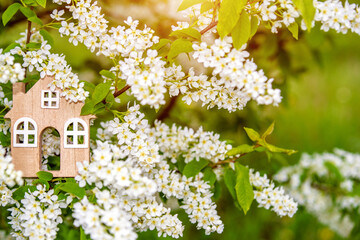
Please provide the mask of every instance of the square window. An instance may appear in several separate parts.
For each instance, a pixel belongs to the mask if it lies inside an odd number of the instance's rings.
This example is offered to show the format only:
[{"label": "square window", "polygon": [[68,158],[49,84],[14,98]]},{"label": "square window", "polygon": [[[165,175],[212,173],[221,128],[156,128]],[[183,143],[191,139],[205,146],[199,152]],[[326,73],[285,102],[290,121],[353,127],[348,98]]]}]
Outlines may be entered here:
[{"label": "square window", "polygon": [[31,134],[29,134],[28,137],[28,143],[30,144],[34,144],[35,142],[35,135]]},{"label": "square window", "polygon": [[20,144],[24,143],[24,134],[16,134],[16,143]]},{"label": "square window", "polygon": [[77,136],[78,140],[78,144],[84,144],[85,142],[85,136],[83,135],[79,135]]},{"label": "square window", "polygon": [[48,90],[44,90],[42,91],[41,100],[41,107],[44,108],[51,108],[56,109],[54,108],[59,108],[59,91],[53,91],[53,92]]},{"label": "square window", "polygon": [[67,137],[66,135],[67,143],[67,144],[71,145],[74,144],[74,140],[73,142],[74,138],[72,135],[68,135]]}]

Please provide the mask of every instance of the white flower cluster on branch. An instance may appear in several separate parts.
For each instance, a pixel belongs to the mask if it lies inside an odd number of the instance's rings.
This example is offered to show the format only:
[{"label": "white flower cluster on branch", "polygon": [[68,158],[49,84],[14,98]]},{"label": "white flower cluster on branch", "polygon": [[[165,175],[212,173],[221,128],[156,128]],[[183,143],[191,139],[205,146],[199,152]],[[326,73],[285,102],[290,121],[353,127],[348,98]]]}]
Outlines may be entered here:
[{"label": "white flower cluster on branch", "polygon": [[314,1],[315,9],[316,7],[316,12],[314,20],[321,23],[321,29],[325,31],[329,31],[329,29],[334,29],[336,32],[345,34],[349,31],[354,32],[360,35],[360,9],[359,5],[351,4],[346,0],[343,6],[342,1],[336,0],[328,0],[323,2],[321,1]]},{"label": "white flower cluster on branch", "polygon": [[61,217],[62,212],[60,208],[66,208],[68,205],[65,200],[58,200],[58,196],[54,194],[54,189],[47,191],[44,185],[39,184],[36,191],[32,192],[26,192],[24,198],[15,205],[17,206],[10,209],[11,215],[9,218],[13,231],[11,234],[15,239],[20,240],[26,239],[33,240],[44,239],[51,240],[56,238],[59,229],[57,226],[64,221]]},{"label": "white flower cluster on branch", "polygon": [[254,169],[250,169],[250,182],[256,189],[254,193],[255,200],[259,203],[259,207],[263,207],[266,209],[270,209],[275,212],[280,216],[286,216],[292,217],[296,213],[298,204],[288,195],[286,195],[284,189],[281,187],[275,187],[274,183],[271,183],[269,179],[267,178],[266,174],[262,177],[258,171],[254,173]]},{"label": "white flower cluster on branch", "polygon": [[[181,205],[188,214],[191,222],[196,223],[198,228],[204,228],[207,235],[215,231],[221,233],[223,229],[223,225],[217,213],[215,204],[211,199],[210,186],[202,180],[202,173],[194,178],[186,178],[176,171],[170,169],[167,160],[174,156],[174,150],[162,143],[167,143],[169,137],[180,144],[187,132],[194,134],[192,139],[183,143],[181,147],[184,151],[176,154],[196,158],[197,154],[207,159],[221,160],[225,157],[216,155],[216,148],[223,149],[222,155],[225,155],[226,144],[218,140],[218,136],[201,130],[196,133],[192,130],[172,127],[173,132],[167,132],[169,128],[158,121],[153,129],[144,118],[144,114],[139,112],[139,106],[135,105],[128,110],[121,120],[117,119],[102,124],[103,129],[99,130],[97,136],[105,142],[97,141],[97,147],[93,150],[92,161],[89,165],[85,163],[78,165],[79,174],[76,178],[80,186],[90,185],[98,188],[95,192],[98,204],[102,204],[101,209],[106,209],[105,203],[114,204],[123,212],[130,216],[129,220],[131,224],[141,231],[156,229],[159,235],[177,237],[182,236],[183,226],[177,215],[170,215],[171,209],[166,207],[156,199],[161,192],[168,200],[173,197],[184,200]],[[81,219],[81,215],[74,215],[80,225],[93,236],[93,229]],[[110,229],[107,223],[102,222],[101,229]],[[213,146],[214,150],[210,152],[205,150],[206,146]],[[194,146],[187,153],[188,146]],[[104,188],[110,190],[104,193]]]},{"label": "white flower cluster on branch", "polygon": [[12,159],[11,155],[7,154],[7,149],[1,146],[0,147],[0,184],[3,184],[8,186],[11,187],[15,186],[16,184],[21,185],[23,184],[22,173],[23,172],[17,171],[15,170],[12,161],[11,163]]},{"label": "white flower cluster on branch", "polygon": [[9,53],[2,53],[4,49],[0,49],[0,83],[4,83],[5,84],[9,82],[14,83],[23,80],[25,76],[25,70],[22,68],[20,63],[14,63],[14,56],[13,56]]},{"label": "white flower cluster on branch", "polygon": [[54,135],[53,130],[54,132],[54,128],[48,128],[43,132],[42,139],[41,149],[42,153],[42,170],[49,170],[47,165],[49,160],[48,158],[51,156],[59,156],[60,154],[60,136],[58,136]]},{"label": "white flower cluster on branch", "polygon": [[36,29],[32,30],[31,40],[34,43],[40,43],[41,45],[39,50],[25,51],[26,47],[26,40],[27,30],[23,34],[24,36],[16,42],[20,44],[20,47],[16,47],[10,51],[12,55],[19,55],[23,57],[22,67],[27,68],[30,72],[34,70],[40,73],[40,77],[43,78],[46,76],[54,76],[55,80],[49,86],[52,91],[58,88],[62,90],[61,93],[66,99],[72,102],[84,101],[88,94],[83,88],[84,84],[80,82],[78,76],[72,72],[72,68],[67,63],[63,55],[50,53],[51,46],[47,43]]},{"label": "white flower cluster on branch", "polygon": [[156,136],[156,141],[159,146],[160,151],[163,153],[162,157],[170,159],[173,163],[176,163],[178,157],[183,156],[186,164],[187,163],[194,159],[198,160],[201,158],[205,158],[210,160],[215,163],[224,160],[226,156],[226,152],[231,149],[231,145],[227,145],[224,141],[219,140],[220,136],[212,132],[208,132],[200,128],[196,131],[190,128],[184,128],[174,125],[170,127],[159,121],[155,121],[155,126],[151,131],[151,135]]},{"label": "white flower cluster on branch", "polygon": [[209,108],[216,106],[219,108],[224,108],[231,112],[239,109],[243,109],[247,102],[252,99],[256,100],[258,104],[272,104],[276,106],[281,102],[280,90],[272,88],[273,79],[268,79],[262,70],[257,70],[257,66],[252,60],[246,59],[249,55],[248,51],[232,49],[232,41],[230,37],[226,37],[222,40],[216,39],[213,45],[208,46],[204,41],[199,45],[193,44],[194,52],[193,57],[206,67],[213,68],[212,75],[210,79],[205,75],[196,76],[191,68],[189,72],[189,76],[186,80],[176,83],[170,84],[170,95],[176,95],[180,92],[177,89],[185,88],[183,100],[189,105],[192,101],[203,101],[204,105],[207,104]]},{"label": "white flower cluster on branch", "polygon": [[[354,222],[350,219],[350,214],[359,214],[358,211],[354,212],[360,205],[360,198],[355,191],[355,187],[359,184],[360,176],[359,177],[360,167],[360,155],[347,152],[336,148],[333,153],[314,154],[314,155],[303,154],[299,163],[296,165],[284,168],[275,176],[275,180],[286,183],[286,187],[299,204],[304,206],[308,211],[316,216],[322,223],[327,225],[343,237],[348,237],[354,226]],[[335,181],[339,184],[330,184]]]}]

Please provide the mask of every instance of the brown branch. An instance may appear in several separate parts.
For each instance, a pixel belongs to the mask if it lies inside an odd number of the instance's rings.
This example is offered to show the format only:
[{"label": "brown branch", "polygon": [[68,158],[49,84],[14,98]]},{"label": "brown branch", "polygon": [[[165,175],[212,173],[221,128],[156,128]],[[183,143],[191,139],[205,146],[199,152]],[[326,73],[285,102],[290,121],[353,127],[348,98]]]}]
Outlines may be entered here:
[{"label": "brown branch", "polygon": [[207,27],[200,31],[201,36],[202,35],[213,28],[214,27],[218,24],[218,21],[212,21]]},{"label": "brown branch", "polygon": [[113,95],[115,99],[117,97],[128,90],[129,89],[132,87],[129,85],[125,85],[123,88],[118,91],[115,91]]},{"label": "brown branch", "polygon": [[176,99],[177,101],[178,96],[173,96],[175,97],[172,97],[167,105],[163,110],[158,116],[159,117],[155,118],[161,121],[169,117],[170,113],[172,109],[176,104]]},{"label": "brown branch", "polygon": [[[32,25],[31,21],[28,20],[27,23],[28,21],[27,30],[26,45],[29,43],[30,43],[31,33],[32,35],[31,30],[31,25]],[[25,78],[27,77],[27,73],[28,67],[26,67],[25,70]],[[26,85],[28,83],[25,83],[25,87]]]},{"label": "brown branch", "polygon": [[[113,95],[115,99],[117,97],[129,89],[131,86],[127,85],[126,84],[123,88],[118,91],[115,91]],[[101,102],[104,104],[105,104],[107,103],[105,99]]]}]

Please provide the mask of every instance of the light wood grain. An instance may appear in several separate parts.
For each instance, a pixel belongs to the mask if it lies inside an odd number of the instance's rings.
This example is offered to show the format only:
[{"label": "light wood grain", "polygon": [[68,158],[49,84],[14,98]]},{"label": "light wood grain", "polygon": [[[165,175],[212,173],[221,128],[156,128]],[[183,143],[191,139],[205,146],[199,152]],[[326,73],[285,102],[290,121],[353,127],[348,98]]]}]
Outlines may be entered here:
[{"label": "light wood grain", "polygon": [[[81,109],[84,104],[80,102],[76,103],[69,103],[64,97],[60,97],[60,104],[58,109],[41,108],[41,91],[49,89],[48,85],[52,82],[53,77],[45,77],[44,79],[40,79],[28,92],[24,93],[25,87],[23,83],[17,83],[13,85],[13,108],[4,117],[11,119],[11,152],[15,169],[23,171],[23,177],[37,177],[36,174],[40,170],[41,158],[41,137],[44,130],[49,127],[55,128],[60,134],[60,171],[48,171],[53,173],[54,177],[75,177],[77,173],[76,162],[90,161],[90,152],[89,143],[87,148],[64,148],[64,125],[67,120],[71,118],[79,118],[85,121],[88,125],[88,139],[90,136],[90,119],[95,118],[94,115],[80,116]],[[28,117],[34,120],[37,125],[37,136],[38,142],[37,147],[13,147],[14,136],[13,132],[14,124],[21,117]]]}]

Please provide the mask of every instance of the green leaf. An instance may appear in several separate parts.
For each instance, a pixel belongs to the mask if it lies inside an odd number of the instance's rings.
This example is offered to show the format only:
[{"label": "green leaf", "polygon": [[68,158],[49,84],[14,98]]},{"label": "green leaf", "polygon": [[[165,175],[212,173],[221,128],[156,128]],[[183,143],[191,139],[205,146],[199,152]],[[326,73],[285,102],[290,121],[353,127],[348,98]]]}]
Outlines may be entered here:
[{"label": "green leaf", "polygon": [[205,159],[201,158],[200,159],[198,162],[196,159],[195,159],[190,162],[189,163],[185,165],[183,172],[183,176],[184,175],[189,178],[189,177],[193,177],[197,175],[200,171],[208,165],[209,161]]},{"label": "green leaf", "polygon": [[179,7],[177,11],[182,11],[194,5],[199,4],[207,0],[183,0]]},{"label": "green leaf", "polygon": [[106,106],[109,108],[111,108],[115,101],[115,99],[112,93],[110,91],[109,93],[106,97],[105,102],[106,100]]},{"label": "green leaf", "polygon": [[233,44],[236,49],[240,49],[249,39],[250,37],[250,33],[251,27],[250,20],[249,16],[246,11],[243,10],[238,21],[235,26],[231,33],[233,41]]},{"label": "green leaf", "polygon": [[82,81],[80,82],[84,83],[84,89],[90,93],[94,93],[93,92],[96,86],[92,83],[87,81]]},{"label": "green leaf", "polygon": [[327,160],[324,164],[327,169],[328,169],[329,173],[333,174],[338,182],[341,182],[344,178],[339,170],[332,162],[328,161]]},{"label": "green leaf", "polygon": [[43,25],[41,18],[40,20],[37,16],[33,16],[29,18],[28,19],[28,20],[41,26]]},{"label": "green leaf", "polygon": [[236,180],[236,176],[234,170],[228,167],[229,168],[225,168],[224,173],[224,181],[226,186],[234,200],[236,200],[237,199],[235,190]]},{"label": "green leaf", "polygon": [[7,134],[7,135],[2,132],[0,132],[0,142],[2,146],[7,147],[11,145],[11,138],[10,134]]},{"label": "green leaf", "polygon": [[24,5],[31,6],[35,7],[39,5],[35,0],[24,0],[22,1],[26,4]]},{"label": "green leaf", "polygon": [[183,156],[181,154],[177,159],[177,167],[181,174],[182,173],[183,175],[183,171],[186,164],[185,165],[185,160]]},{"label": "green leaf", "polygon": [[204,171],[203,170],[204,175],[203,180],[209,184],[211,186],[213,186],[216,180],[216,175],[211,167],[206,167]]},{"label": "green leaf", "polygon": [[297,152],[296,150],[288,149],[277,147],[271,144],[264,142],[264,143],[260,144],[264,147],[270,151],[270,152],[285,153],[289,155],[291,155]]},{"label": "green leaf", "polygon": [[36,187],[35,186],[31,186],[27,185],[29,186],[24,186],[20,187],[16,190],[13,192],[12,197],[15,200],[19,201],[24,198],[25,193],[29,191],[30,190],[32,192],[36,190]]},{"label": "green leaf", "polygon": [[214,8],[214,3],[210,1],[205,1],[207,2],[203,2],[201,5],[200,12],[201,14],[210,10]]},{"label": "green leaf", "polygon": [[170,50],[168,54],[168,59],[171,60],[177,56],[181,53],[185,53],[192,52],[193,50],[192,46],[192,42],[184,39],[176,39],[172,44],[170,48]]},{"label": "green leaf", "polygon": [[254,151],[254,147],[247,144],[243,144],[233,148],[227,152],[228,157],[229,156],[232,156],[240,154],[249,153]]},{"label": "green leaf", "polygon": [[113,80],[117,79],[116,78],[115,74],[113,72],[106,70],[101,70],[100,73],[102,75]]},{"label": "green leaf", "polygon": [[81,110],[81,114],[82,116],[91,114],[92,112],[93,114],[95,104],[94,101],[90,100],[91,101],[87,101],[84,105]]},{"label": "green leaf", "polygon": [[180,29],[182,30],[177,30],[171,33],[169,36],[172,36],[180,38],[185,38],[189,37],[194,39],[199,40],[201,39],[201,35],[200,32],[193,28],[189,27],[190,28]]},{"label": "green leaf", "polygon": [[272,123],[262,135],[261,138],[264,139],[273,132],[274,128],[275,121],[274,123],[273,121]]},{"label": "green leaf", "polygon": [[221,38],[223,38],[231,32],[235,26],[239,19],[241,13],[247,2],[247,0],[223,0],[221,3],[219,13],[217,28],[219,34]]},{"label": "green leaf", "polygon": [[14,3],[12,4],[3,12],[2,16],[2,20],[4,27],[7,24],[20,8],[21,6],[22,5],[18,3]]},{"label": "green leaf", "polygon": [[293,23],[288,26],[288,30],[291,32],[293,37],[297,40],[298,40],[299,27],[297,23],[295,22]]},{"label": "green leaf", "polygon": [[46,7],[46,0],[36,0],[37,3],[44,8]]},{"label": "green leaf", "polygon": [[253,129],[244,127],[244,129],[246,132],[249,138],[253,141],[258,141],[260,138],[260,136],[258,132],[257,132]]},{"label": "green leaf", "polygon": [[109,92],[111,85],[110,83],[101,83],[96,86],[92,95],[92,99],[95,105],[96,104],[100,102],[106,97]]},{"label": "green leaf", "polygon": [[66,183],[59,184],[62,185],[57,188],[61,190],[74,195],[80,198],[81,200],[85,195],[85,189],[80,187],[77,183],[70,182],[66,182]]},{"label": "green leaf", "polygon": [[254,14],[253,16],[252,14],[250,24],[251,25],[250,29],[251,27],[250,34],[250,38],[252,38],[255,34],[256,33],[259,26],[259,21],[258,16],[257,18]]},{"label": "green leaf", "polygon": [[42,36],[43,36],[44,40],[46,40],[49,45],[53,46],[54,44],[54,40],[50,34],[49,32],[44,29],[42,29],[39,31]]},{"label": "green leaf", "polygon": [[312,27],[312,22],[314,18],[315,14],[315,8],[313,4],[313,0],[293,0],[294,5],[298,8],[305,22],[308,31],[310,31]]},{"label": "green leaf", "polygon": [[249,174],[249,169],[246,167],[238,163],[235,163],[236,175],[236,182],[235,189],[238,202],[242,208],[244,212],[245,215],[250,208],[250,207],[254,198],[253,188],[251,184],[250,185]]},{"label": "green leaf", "polygon": [[41,47],[41,43],[29,42],[31,43],[26,44],[26,48],[29,49],[40,49]]},{"label": "green leaf", "polygon": [[97,103],[94,107],[93,112],[94,114],[98,114],[104,112],[106,109],[105,104],[101,102]]},{"label": "green leaf", "polygon": [[3,53],[10,52],[10,50],[14,49],[16,47],[20,47],[20,44],[18,43],[12,43],[8,46],[7,46],[3,52]]},{"label": "green leaf", "polygon": [[156,44],[151,47],[151,49],[157,50],[157,51],[164,47],[169,43],[172,41],[168,39],[163,39],[165,38],[161,39],[160,40],[157,44]]},{"label": "green leaf", "polygon": [[30,18],[36,16],[35,12],[28,8],[22,6],[21,5],[20,10],[22,13],[26,18]]},{"label": "green leaf", "polygon": [[43,180],[48,181],[52,180],[53,176],[53,174],[49,172],[44,171],[40,171],[35,174],[39,177],[38,178]]}]

